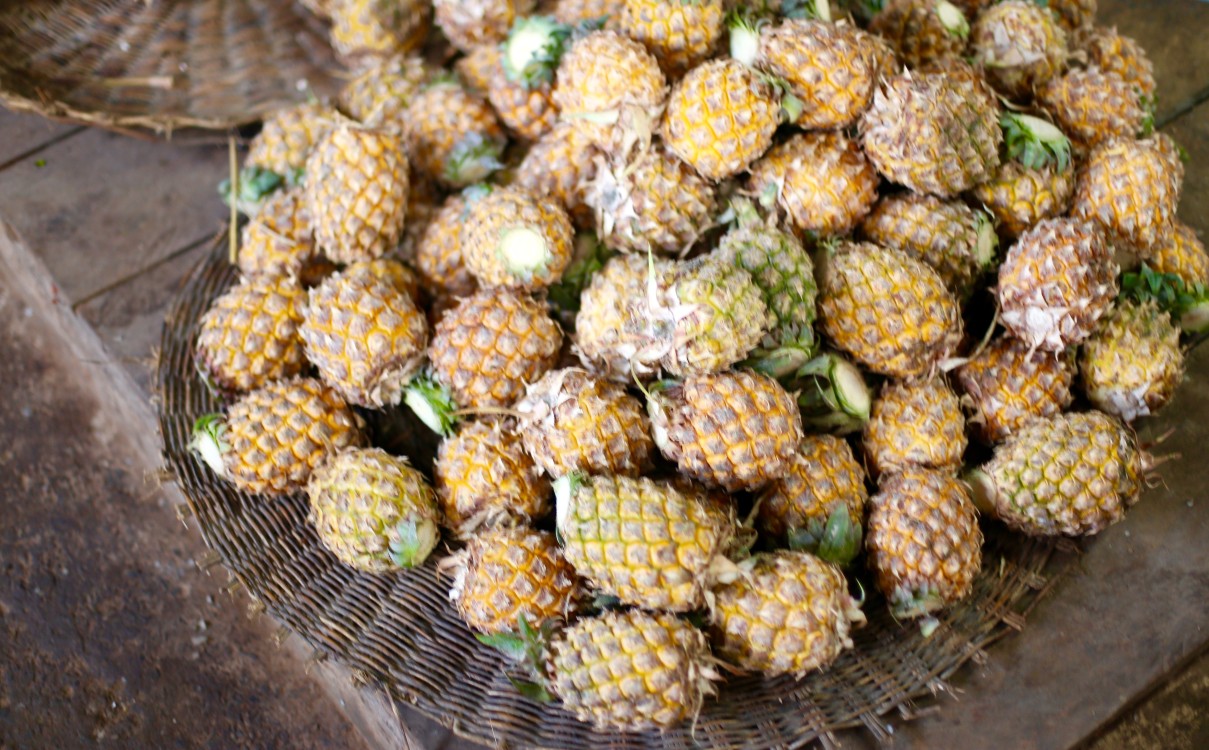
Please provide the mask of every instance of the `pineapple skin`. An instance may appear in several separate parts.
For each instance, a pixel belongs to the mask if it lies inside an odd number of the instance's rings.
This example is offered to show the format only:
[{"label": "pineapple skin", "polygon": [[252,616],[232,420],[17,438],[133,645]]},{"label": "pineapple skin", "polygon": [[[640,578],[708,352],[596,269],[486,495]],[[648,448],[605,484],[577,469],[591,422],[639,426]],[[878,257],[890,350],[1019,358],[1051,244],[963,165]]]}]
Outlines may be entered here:
[{"label": "pineapple skin", "polygon": [[198,366],[219,390],[239,392],[261,387],[271,382],[299,375],[307,364],[299,332],[302,322],[303,292],[297,281],[287,278],[270,278],[243,282],[230,289],[214,301],[200,320],[195,355]]},{"label": "pineapple skin", "polygon": [[422,365],[429,332],[426,319],[411,297],[385,278],[376,276],[372,264],[351,264],[343,273],[330,278],[310,292],[300,333],[308,358],[317,368],[322,379],[351,403],[372,408],[398,404],[407,383]]},{"label": "pineapple skin", "polygon": [[1075,187],[1075,173],[1072,165],[1061,171],[1053,164],[1040,169],[1030,169],[1014,160],[1003,163],[991,178],[973,188],[970,195],[994,215],[1000,231],[1010,237],[1017,237],[1043,220],[1065,214],[1070,207]]},{"label": "pineapple skin", "polygon": [[893,614],[899,618],[919,617],[968,597],[982,562],[982,534],[978,526],[977,513],[965,484],[951,476],[921,469],[911,469],[885,479],[871,498],[866,538],[867,563],[874,576],[877,587],[888,599]]},{"label": "pineapple skin", "polygon": [[399,128],[403,126],[403,114],[412,99],[417,96],[432,76],[432,72],[421,57],[396,55],[380,59],[367,67],[345,85],[340,94],[341,108],[355,119],[369,127]]},{"label": "pineapple skin", "polygon": [[1135,87],[1116,73],[1093,67],[1073,70],[1050,81],[1038,91],[1037,98],[1042,107],[1052,115],[1062,130],[1084,151],[1118,137],[1132,138],[1142,131],[1146,115]]},{"label": "pineapple skin", "polygon": [[1152,97],[1156,89],[1152,63],[1140,45],[1132,38],[1119,34],[1116,29],[1096,27],[1085,29],[1076,36],[1077,45],[1087,56],[1089,65],[1097,67],[1106,72],[1115,73],[1137,90],[1144,97]]},{"label": "pineapple skin", "polygon": [[586,202],[586,186],[595,178],[597,167],[596,160],[601,154],[573,123],[562,122],[557,124],[530,147],[516,171],[515,184],[536,195],[552,197],[565,208],[578,229],[595,229],[595,216]]},{"label": "pineapple skin", "polygon": [[633,610],[612,612],[582,619],[556,636],[547,653],[547,673],[554,693],[560,697],[564,707],[585,722],[590,722],[599,729],[613,729],[627,732],[668,728],[697,717],[706,696],[715,693],[710,680],[718,678],[711,668],[708,640],[704,634],[686,622],[666,613],[651,614]]},{"label": "pineapple skin", "polygon": [[450,391],[460,408],[508,408],[524,394],[525,384],[533,381],[556,365],[563,340],[562,331],[544,306],[528,295],[501,288],[482,290],[459,301],[435,326],[429,349],[429,358],[435,379]]},{"label": "pineapple skin", "polygon": [[1141,141],[1118,139],[1100,144],[1089,154],[1078,179],[1071,215],[1096,224],[1120,250],[1126,250],[1145,260],[1153,254],[1154,249],[1171,238],[1181,187],[1181,178],[1172,170],[1169,160],[1153,140]]},{"label": "pineapple skin", "polygon": [[1095,534],[1122,519],[1126,508],[1138,500],[1145,471],[1143,457],[1131,432],[1115,418],[1095,411],[1057,415],[1030,423],[997,448],[991,461],[968,475],[980,507],[994,515],[1012,529],[1032,536],[1081,536]]},{"label": "pineapple skin", "polygon": [[434,85],[417,95],[405,112],[407,123],[407,149],[418,170],[447,188],[461,188],[485,178],[492,170],[477,159],[467,168],[456,163],[460,149],[501,151],[507,139],[492,107],[484,100],[455,85]]},{"label": "pineapple skin", "polygon": [[1047,8],[1025,0],[1008,0],[993,5],[977,16],[971,26],[969,43],[976,64],[983,67],[989,80],[995,88],[1014,100],[1027,101],[1035,90],[1062,72],[1069,52],[1066,34]]},{"label": "pineapple skin", "polygon": [[733,517],[708,504],[704,494],[682,492],[669,485],[642,478],[597,476],[585,478],[578,487],[572,487],[568,497],[558,499],[558,528],[566,557],[580,575],[601,592],[616,596],[624,603],[653,610],[682,613],[702,606],[712,564],[720,558],[735,533]]},{"label": "pineapple skin", "polygon": [[473,293],[477,287],[477,282],[464,261],[462,237],[470,203],[465,193],[451,195],[441,206],[425,230],[416,248],[414,263],[424,283],[441,296],[464,297]]},{"label": "pineapple skin", "polygon": [[446,524],[457,539],[471,539],[483,529],[529,524],[543,518],[550,510],[550,484],[540,474],[533,460],[525,451],[520,438],[511,427],[496,423],[472,422],[440,443],[434,469],[436,490]]},{"label": "pineapple skin", "polygon": [[653,269],[648,269],[647,258],[637,254],[612,257],[593,277],[581,295],[575,326],[576,335],[575,348],[581,360],[588,369],[617,382],[628,383],[635,377],[648,380],[657,375],[659,362],[666,348],[666,339],[670,336],[669,325],[665,319],[657,319],[652,312],[648,276],[653,273],[656,287],[667,276],[672,274],[673,262],[657,258],[652,261]]},{"label": "pineapple skin", "polygon": [[758,490],[781,478],[792,461],[803,436],[801,417],[795,398],[773,379],[750,371],[737,371],[685,378],[683,382],[652,393],[649,404],[656,443],[665,457],[677,464],[680,472],[708,486],[719,487],[728,491]]},{"label": "pineapple skin", "polygon": [[555,478],[576,472],[637,477],[652,470],[655,448],[641,403],[622,387],[577,368],[566,368],[549,372],[528,388],[526,396],[513,407],[521,414],[518,430],[526,450],[543,472]]},{"label": "pineapple skin", "polygon": [[838,568],[804,552],[783,551],[757,555],[753,567],[744,577],[715,589],[711,632],[715,650],[720,657],[745,670],[756,671],[771,676],[788,674],[799,678],[812,671],[828,667],[844,650],[854,646],[849,634],[852,624],[865,622],[858,604],[848,592],[846,578]]},{"label": "pineapple skin", "polygon": [[947,474],[955,474],[960,469],[967,442],[965,422],[958,398],[943,380],[933,379],[908,383],[887,383],[873,403],[869,420],[865,427],[862,440],[868,468],[873,476],[882,476],[913,468],[927,469]]},{"label": "pineapple skin", "polygon": [[324,137],[331,128],[330,121],[334,113],[327,106],[316,103],[308,103],[278,111],[266,119],[259,134],[251,141],[244,163],[244,167],[260,167],[284,177],[305,167],[310,152]]},{"label": "pineapple skin", "polygon": [[1000,442],[1034,419],[1053,417],[1071,405],[1074,374],[1073,352],[1059,353],[1032,351],[1027,343],[1008,336],[1000,336],[988,344],[986,348],[955,371],[954,379],[970,412],[968,423],[974,435],[984,443],[992,444]]},{"label": "pineapple skin", "polygon": [[1124,302],[1101,321],[1097,329],[1080,350],[1079,369],[1083,391],[1093,405],[1104,412],[1130,423],[1139,417],[1154,414],[1170,400],[1183,377],[1184,358],[1180,343],[1180,329],[1172,323],[1170,313],[1160,310],[1153,301],[1142,303]]},{"label": "pineapple skin", "polygon": [[806,130],[840,128],[853,124],[870,103],[876,81],[877,71],[873,49],[852,26],[833,24],[821,21],[786,19],[775,25],[766,25],[760,30],[759,51],[756,62],[758,68],[786,81],[792,94],[803,103],[802,112],[794,124]]},{"label": "pineapple skin", "polygon": [[592,21],[605,18],[605,29],[614,29],[624,8],[625,0],[554,0],[553,16],[557,22],[572,26],[578,25],[585,21]]},{"label": "pineapple skin", "polygon": [[719,48],[724,29],[724,20],[727,10],[724,0],[695,0],[691,2],[667,2],[663,0],[624,0],[618,19],[618,27],[621,32],[644,45],[658,61],[663,72],[670,78],[680,78],[687,71],[713,56]]},{"label": "pineapple skin", "polygon": [[750,192],[767,201],[770,196],[775,197],[776,205],[787,214],[791,224],[799,235],[843,235],[851,231],[877,201],[878,174],[862,153],[856,141],[850,140],[839,132],[799,133],[769,150],[752,168],[748,184]]},{"label": "pineapple skin", "polygon": [[327,257],[338,263],[375,259],[394,249],[402,238],[410,184],[410,169],[400,135],[388,132],[347,127],[334,128],[315,148],[307,163],[306,200],[314,225],[315,242]]},{"label": "pineapple skin", "polygon": [[916,73],[896,75],[881,82],[860,124],[861,140],[866,156],[882,175],[917,192],[932,194],[942,198],[954,196],[989,178],[998,166],[1002,132],[998,123],[998,105],[984,83],[974,75],[960,76],[943,73]]},{"label": "pineapple skin", "polygon": [[757,522],[760,532],[783,545],[791,531],[822,529],[836,509],[846,509],[853,527],[863,526],[868,493],[865,484],[865,473],[846,441],[830,435],[805,435],[783,475],[770,484],[760,495]]},{"label": "pineapple skin", "polygon": [[224,464],[233,483],[242,491],[273,496],[290,494],[304,489],[313,470],[330,456],[344,449],[366,445],[363,420],[355,414],[335,391],[312,378],[295,378],[274,382],[246,394],[230,407],[226,420],[227,430],[226,441],[230,446],[224,457]]},{"label": "pineapple skin", "polygon": [[242,228],[238,260],[239,269],[245,278],[285,277],[301,277],[318,259],[312,235],[312,218],[303,191],[299,187],[276,192],[268,197],[257,214]]},{"label": "pineapple skin", "polygon": [[780,105],[769,86],[750,68],[732,59],[710,61],[694,68],[673,86],[662,126],[663,139],[670,150],[705,178],[717,181],[743,172],[770,147],[778,125]]},{"label": "pineapple skin", "polygon": [[1175,228],[1170,241],[1159,245],[1153,256],[1147,261],[1153,270],[1161,274],[1174,274],[1181,278],[1187,286],[1202,285],[1209,285],[1209,255],[1194,229],[1177,219],[1174,223]]},{"label": "pineapple skin", "polygon": [[1001,309],[1001,321],[1011,334],[1034,348],[1055,353],[1090,336],[1097,320],[1109,310],[1118,290],[1117,278],[1118,268],[1104,239],[1090,224],[1076,219],[1062,218],[1042,221],[1022,235],[1008,252],[999,270],[998,297]]},{"label": "pineapple skin", "polygon": [[[937,9],[937,3],[926,0],[890,0],[870,21],[869,30],[887,40],[900,60],[908,67],[914,69],[940,60],[959,57],[965,52],[967,36],[948,30]],[[888,75],[898,71],[883,71]]]},{"label": "pineapple skin", "polygon": [[930,372],[955,349],[961,337],[962,325],[959,306],[937,273],[924,263],[903,253],[868,243],[845,243],[827,258],[821,274],[819,308],[822,333],[836,346],[873,371],[897,378],[918,377]]},{"label": "pineapple skin", "polygon": [[534,628],[540,628],[544,622],[573,615],[579,593],[579,580],[570,564],[564,559],[554,535],[546,532],[520,527],[489,530],[471,539],[457,565],[461,568],[450,595],[460,616],[472,630],[486,634],[515,632],[522,617]]},{"label": "pineapple skin", "polygon": [[329,9],[332,20],[331,39],[333,47],[341,57],[348,59],[411,53],[422,48],[431,28],[432,12],[431,4],[425,0],[335,0]]},{"label": "pineapple skin", "polygon": [[[531,290],[543,288],[559,280],[572,259],[574,231],[566,211],[553,199],[536,196],[519,187],[505,187],[494,190],[470,205],[462,235],[462,255],[467,268],[483,287],[507,287]],[[542,243],[545,257],[538,266],[527,269],[512,269],[501,251],[506,232],[526,230],[537,235]]]},{"label": "pineapple skin", "polygon": [[481,45],[502,43],[505,39],[514,22],[529,13],[535,4],[534,0],[432,0],[436,24],[455,47],[465,53]]}]

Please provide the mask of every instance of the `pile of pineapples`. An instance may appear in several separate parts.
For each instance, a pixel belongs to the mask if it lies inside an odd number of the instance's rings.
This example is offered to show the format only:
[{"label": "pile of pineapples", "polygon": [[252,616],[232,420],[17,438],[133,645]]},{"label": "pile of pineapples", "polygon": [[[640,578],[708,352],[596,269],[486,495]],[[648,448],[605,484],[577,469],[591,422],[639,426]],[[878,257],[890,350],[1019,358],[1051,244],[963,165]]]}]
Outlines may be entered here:
[{"label": "pile of pineapples", "polygon": [[[229,197],[249,214],[237,257],[243,280],[216,300],[199,325],[195,363],[230,408],[200,419],[194,445],[202,459],[241,490],[268,496],[306,491],[322,543],[346,565],[384,576],[421,564],[440,546],[452,601],[469,628],[533,668],[525,690],[556,698],[583,720],[624,731],[671,726],[696,716],[724,669],[800,676],[834,661],[862,621],[857,578],[881,591],[895,616],[935,623],[933,614],[969,595],[981,562],[980,513],[1026,535],[1091,535],[1116,522],[1137,498],[1152,463],[1128,424],[1166,404],[1182,376],[1181,333],[1204,328],[1209,259],[1194,233],[1175,218],[1183,171],[1179,147],[1150,129],[1155,87],[1150,63],[1134,40],[1092,24],[1096,0],[895,0],[830,7],[822,0],[745,4],[721,0],[559,0],[535,10],[527,0],[338,0],[312,4],[332,19],[332,44],[355,70],[337,103],[314,102],[273,116],[252,143]],[[373,447],[363,410],[410,408],[444,438],[433,467]]]}]

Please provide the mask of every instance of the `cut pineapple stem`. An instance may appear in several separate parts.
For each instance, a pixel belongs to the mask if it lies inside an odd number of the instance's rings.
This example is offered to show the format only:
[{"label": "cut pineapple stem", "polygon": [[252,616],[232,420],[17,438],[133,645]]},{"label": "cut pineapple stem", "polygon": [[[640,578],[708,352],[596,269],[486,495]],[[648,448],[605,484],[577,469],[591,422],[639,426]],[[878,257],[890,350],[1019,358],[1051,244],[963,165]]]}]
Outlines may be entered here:
[{"label": "cut pineapple stem", "polygon": [[552,483],[552,488],[555,495],[556,505],[556,528],[560,531],[565,528],[568,520],[573,496],[575,492],[584,481],[584,475],[578,472],[572,472],[559,478]]},{"label": "cut pineapple stem", "polygon": [[226,440],[226,427],[222,415],[214,413],[205,415],[196,420],[191,440],[188,446],[216,475],[226,478],[228,474],[223,457],[230,447]]},{"label": "cut pineapple stem", "polygon": [[968,37],[970,29],[968,21],[961,9],[946,0],[939,0],[934,7],[943,27],[951,34],[963,39]]},{"label": "cut pineapple stem", "polygon": [[1193,304],[1179,316],[1178,325],[1185,333],[1200,335],[1209,332],[1209,299]]},{"label": "cut pineapple stem", "polygon": [[434,521],[425,517],[418,520],[412,519],[400,521],[396,528],[399,533],[398,542],[392,542],[390,553],[393,561],[403,568],[411,568],[422,564],[432,552],[440,538],[440,532]]},{"label": "cut pineapple stem", "polygon": [[983,514],[991,517],[995,517],[995,498],[997,493],[993,480],[990,475],[980,469],[974,469],[964,474],[964,479],[971,489],[971,497],[978,510]]},{"label": "cut pineapple stem", "polygon": [[872,400],[872,394],[857,366],[837,357],[833,357],[829,378],[836,401],[841,409],[849,416],[865,421],[869,419]]},{"label": "cut pineapple stem", "polygon": [[759,51],[759,29],[755,23],[741,18],[735,18],[730,25],[729,38],[730,54],[733,59],[750,67],[754,67]]},{"label": "cut pineapple stem", "polygon": [[975,259],[979,269],[987,268],[994,262],[998,245],[998,238],[993,221],[986,213],[980,214],[978,232],[975,247]]},{"label": "cut pineapple stem", "polygon": [[528,23],[517,23],[505,46],[505,57],[510,79],[517,80],[525,79],[533,76],[528,69],[530,65],[540,65],[545,56],[541,54],[555,43],[551,33],[553,29],[551,24],[532,22]]},{"label": "cut pineapple stem", "polygon": [[544,269],[551,259],[547,241],[541,233],[530,227],[523,226],[504,229],[497,246],[497,252],[510,273],[528,278]]},{"label": "cut pineapple stem", "polygon": [[429,377],[422,376],[413,380],[405,389],[403,401],[424,424],[439,435],[449,435],[457,421],[457,407],[448,391]]}]

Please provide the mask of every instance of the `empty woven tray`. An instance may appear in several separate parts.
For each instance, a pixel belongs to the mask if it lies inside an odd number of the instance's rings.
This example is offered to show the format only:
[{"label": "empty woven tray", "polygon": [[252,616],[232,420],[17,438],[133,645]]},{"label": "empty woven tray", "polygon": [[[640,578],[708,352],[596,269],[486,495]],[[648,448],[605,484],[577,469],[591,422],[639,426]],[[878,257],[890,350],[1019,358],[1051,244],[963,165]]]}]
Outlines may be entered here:
[{"label": "empty woven tray", "polygon": [[165,133],[183,127],[224,128],[258,120],[267,112],[306,98],[308,93],[325,94],[333,89],[332,72],[338,69],[322,23],[299,4],[283,0],[0,0],[0,102],[12,109],[116,128],[148,128]]},{"label": "empty woven tray", "polygon": [[[165,321],[156,376],[165,457],[208,543],[254,598],[313,647],[384,684],[392,694],[468,738],[493,746],[587,750],[657,748],[741,748],[802,747],[839,729],[864,726],[881,737],[889,737],[882,716],[896,709],[907,711],[916,700],[934,695],[960,666],[1008,631],[1018,629],[1048,583],[1046,567],[1054,550],[1053,543],[1011,535],[997,525],[988,528],[983,567],[970,598],[942,614],[939,627],[926,639],[915,622],[899,624],[889,616],[885,602],[873,595],[864,607],[870,623],[854,633],[855,645],[828,670],[799,681],[786,678],[730,677],[706,704],[695,728],[631,735],[602,733],[580,723],[556,705],[539,705],[520,696],[505,677],[500,655],[475,641],[447,601],[449,580],[437,576],[435,554],[423,568],[382,577],[361,573],[339,564],[322,546],[307,520],[307,498],[268,499],[239,492],[191,456],[187,446],[195,418],[223,407],[200,380],[192,357],[198,321],[213,299],[237,280],[238,271],[227,263],[225,246],[219,245],[193,271]],[[368,415],[376,443],[395,453],[405,453],[421,468],[431,467],[432,433],[407,419]]]}]

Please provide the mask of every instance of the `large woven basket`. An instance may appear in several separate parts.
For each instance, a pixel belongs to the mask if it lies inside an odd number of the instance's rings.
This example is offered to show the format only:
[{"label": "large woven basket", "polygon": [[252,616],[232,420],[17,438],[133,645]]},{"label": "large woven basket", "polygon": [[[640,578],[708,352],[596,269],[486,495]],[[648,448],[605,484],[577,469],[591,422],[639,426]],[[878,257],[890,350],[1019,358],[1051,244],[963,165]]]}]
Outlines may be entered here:
[{"label": "large woven basket", "polygon": [[[307,521],[307,498],[267,499],[237,492],[191,456],[187,446],[194,419],[222,407],[198,377],[192,354],[199,319],[211,302],[238,278],[220,245],[191,274],[165,322],[156,377],[166,460],[200,525],[202,536],[255,599],[315,648],[382,683],[395,696],[466,737],[488,745],[581,750],[608,748],[740,748],[801,747],[843,728],[864,726],[883,738],[889,736],[880,717],[897,708],[907,714],[914,701],[934,695],[961,665],[1011,629],[1018,629],[1052,577],[1053,543],[1026,539],[988,527],[983,568],[970,599],[944,613],[936,631],[924,638],[917,623],[896,623],[876,595],[866,603],[869,624],[855,633],[856,648],[846,652],[830,669],[801,680],[730,677],[717,699],[708,701],[696,725],[661,734],[620,735],[597,732],[555,706],[528,702],[508,683],[499,654],[475,641],[447,602],[448,581],[437,576],[434,559],[421,569],[388,576],[368,575],[343,566],[322,547]],[[417,466],[431,466],[431,433],[406,419],[369,415],[376,443],[391,451],[408,454]]]},{"label": "large woven basket", "polygon": [[0,0],[0,103],[13,109],[114,128],[148,128],[161,132],[190,127],[225,128],[258,120],[266,113],[313,94],[324,95],[333,89],[332,71],[338,70],[322,23],[301,5],[287,0]]}]

